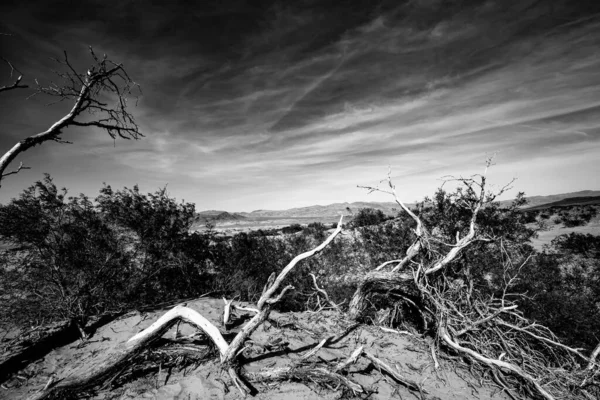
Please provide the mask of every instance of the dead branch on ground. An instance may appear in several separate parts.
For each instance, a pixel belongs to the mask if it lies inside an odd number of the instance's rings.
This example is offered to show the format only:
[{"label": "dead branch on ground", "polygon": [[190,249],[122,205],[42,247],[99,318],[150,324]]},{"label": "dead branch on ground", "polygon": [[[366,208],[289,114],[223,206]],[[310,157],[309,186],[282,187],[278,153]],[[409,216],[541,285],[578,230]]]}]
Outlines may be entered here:
[{"label": "dead branch on ground", "polygon": [[[342,216],[335,231],[320,245],[313,249],[297,256],[275,277],[270,278],[257,305],[256,314],[240,331],[231,342],[227,343],[219,329],[199,313],[187,307],[177,306],[165,314],[147,328],[130,338],[128,342],[117,348],[115,353],[90,370],[83,376],[60,381],[30,398],[32,400],[54,398],[96,386],[104,382],[130,365],[133,358],[159,339],[173,326],[180,321],[186,322],[200,329],[216,347],[220,355],[220,362],[223,369],[227,371],[233,383],[244,396],[250,393],[250,389],[240,377],[240,366],[238,362],[238,356],[252,333],[268,318],[273,306],[284,297],[287,291],[294,289],[290,285],[280,288],[289,272],[301,261],[313,256],[323,250],[341,232],[343,216]],[[361,393],[361,387],[335,372],[320,368],[304,369],[299,366],[284,370],[271,370],[255,376],[258,380],[262,375],[267,379],[286,379],[293,376],[310,378],[310,380],[327,379],[337,381],[345,385],[353,391]],[[229,302],[225,300],[226,315],[231,313],[233,300]],[[224,323],[230,318],[224,315]]]}]

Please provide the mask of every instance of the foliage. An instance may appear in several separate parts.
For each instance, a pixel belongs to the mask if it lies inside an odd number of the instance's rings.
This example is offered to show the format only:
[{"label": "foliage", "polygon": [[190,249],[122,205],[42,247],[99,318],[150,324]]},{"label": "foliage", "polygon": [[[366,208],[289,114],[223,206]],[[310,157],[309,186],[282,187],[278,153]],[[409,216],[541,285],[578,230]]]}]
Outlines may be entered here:
[{"label": "foliage", "polygon": [[[96,199],[98,211],[104,218],[123,231],[121,238],[127,243],[130,256],[136,266],[131,293],[141,304],[145,304],[198,294],[205,285],[201,285],[202,269],[197,266],[205,261],[197,258],[201,253],[190,247],[191,243],[199,244],[197,236],[190,240],[189,231],[194,220],[195,207],[192,203],[178,202],[167,195],[166,188],[158,190],[154,193],[142,194],[137,186],[113,192],[111,186],[105,185]],[[195,259],[189,256],[194,253]]]},{"label": "foliage", "polygon": [[18,245],[18,252],[21,256],[19,265],[13,265],[14,257],[5,260],[2,270],[5,294],[9,296],[7,309],[1,311],[10,314],[9,319],[16,320],[68,319],[84,325],[88,316],[108,311],[119,310],[123,305],[127,291],[127,282],[132,273],[126,252],[115,233],[96,211],[91,201],[85,196],[67,198],[65,189],[59,191],[48,174],[44,179],[27,188],[20,196],[7,205],[0,207],[0,237]]},{"label": "foliage", "polygon": [[299,232],[303,230],[303,227],[299,224],[296,223],[289,226],[282,228],[282,230],[281,230],[283,234],[291,234]]},{"label": "foliage", "polygon": [[521,302],[523,310],[528,317],[550,328],[567,343],[571,345],[590,349],[597,345],[600,340],[597,329],[600,324],[600,237],[587,234],[572,233],[567,235],[561,235],[554,239],[544,252],[537,254],[532,263],[524,270],[517,290],[528,294]]},{"label": "foliage", "polygon": [[[259,231],[238,234],[230,238],[219,237],[215,232],[189,233],[194,216],[194,205],[170,198],[165,189],[143,195],[137,186],[116,191],[105,185],[94,203],[84,196],[68,197],[66,190],[58,190],[50,177],[45,177],[8,204],[0,207],[0,239],[17,246],[2,254],[1,288],[5,301],[0,311],[4,319],[27,321],[68,318],[83,325],[88,316],[116,310],[124,310],[211,292],[250,301],[258,299],[271,273],[280,271],[295,256],[312,248],[324,239],[327,227],[319,222],[303,227],[296,223],[284,230],[285,235],[273,235],[274,231]],[[513,288],[515,293],[527,294],[514,297],[526,316],[549,326],[568,343],[589,347],[598,342],[592,327],[600,325],[599,242],[598,237],[573,234],[557,238],[547,250],[523,263],[533,252],[529,241],[536,233],[526,225],[528,216],[518,211],[527,201],[520,193],[512,204],[504,208],[493,202],[478,211],[477,240],[463,250],[447,269],[442,280],[429,279],[442,293],[457,285],[470,288],[481,298],[501,298],[504,294],[507,277],[520,276]],[[362,225],[331,244],[323,253],[300,264],[286,279],[294,288],[278,306],[283,309],[298,310],[315,307],[315,288],[309,273],[314,274],[320,287],[325,289],[336,304],[349,300],[362,276],[386,261],[403,258],[415,238],[415,221],[404,213],[389,221],[377,210],[362,209],[358,220]],[[426,248],[430,256],[442,254],[456,241],[456,232],[462,237],[468,232],[471,214],[461,201],[466,197],[460,191],[449,193],[441,189],[418,205],[415,211],[426,226],[434,227]],[[397,309],[391,319],[398,321],[401,314]]]},{"label": "foliage", "polygon": [[558,216],[557,220],[563,223],[565,227],[571,227],[582,226],[588,223],[591,219],[597,215],[597,209],[592,206],[575,206],[571,207],[565,208],[558,211]]},{"label": "foliage", "polygon": [[361,208],[352,221],[352,226],[355,228],[376,225],[380,224],[388,219],[384,213],[380,210],[371,208]]},{"label": "foliage", "polygon": [[312,222],[314,223],[309,223],[306,228],[303,229],[303,234],[306,235],[311,236],[317,240],[317,241],[321,241],[325,239],[326,237],[326,233],[325,233],[327,229],[324,224],[323,224],[319,222]]},{"label": "foliage", "polygon": [[370,265],[373,269],[385,261],[402,258],[410,244],[413,237],[412,229],[414,225],[412,219],[400,216],[396,219],[375,225],[361,227],[357,229],[361,237],[361,247],[368,257]]},{"label": "foliage", "polygon": [[556,251],[565,255],[580,255],[587,258],[596,259],[600,259],[600,236],[571,232],[573,233],[558,236],[551,242],[551,246]]},{"label": "foliage", "polygon": [[59,191],[48,174],[44,179],[24,191],[19,198],[0,208],[0,238],[16,245],[16,249],[5,255],[1,271],[9,306],[2,310],[2,319],[9,319],[23,323],[43,317],[47,319],[70,319],[83,326],[90,315],[119,311],[203,293],[209,285],[206,280],[211,257],[216,259],[210,248],[210,237],[188,233],[194,213],[194,205],[187,203],[178,203],[167,195],[164,189],[145,195],[137,188],[113,191],[109,185],[102,188],[95,204],[83,195],[67,198],[65,189]]},{"label": "foliage", "polygon": [[[526,226],[526,218],[518,209],[526,202],[521,192],[510,207],[501,209],[494,199],[508,187],[495,194],[487,191],[485,174],[448,179],[460,183],[456,192],[448,193],[440,189],[432,199],[421,203],[416,211],[407,210],[397,196],[389,173],[387,189],[368,187],[369,191],[390,193],[414,221],[415,228],[406,255],[400,259],[390,260],[364,276],[351,300],[349,313],[352,318],[367,322],[411,329],[433,336],[450,351],[470,360],[473,369],[483,376],[491,371],[504,386],[550,399],[574,393],[592,398],[600,388],[594,379],[592,369],[581,368],[581,360],[588,360],[587,356],[559,342],[555,334],[546,327],[531,322],[520,308],[522,295],[517,289],[517,285],[533,251],[528,241],[536,233]],[[590,279],[589,271],[581,272],[571,268],[575,274]]]}]

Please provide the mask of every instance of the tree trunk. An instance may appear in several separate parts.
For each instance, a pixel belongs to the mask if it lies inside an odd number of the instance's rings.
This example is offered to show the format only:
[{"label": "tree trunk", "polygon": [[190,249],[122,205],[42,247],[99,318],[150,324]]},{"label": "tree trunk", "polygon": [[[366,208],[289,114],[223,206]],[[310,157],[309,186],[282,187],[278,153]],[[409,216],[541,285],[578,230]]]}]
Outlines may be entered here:
[{"label": "tree trunk", "polygon": [[408,297],[415,298],[419,298],[419,292],[415,285],[413,276],[409,273],[400,273],[392,272],[372,271],[363,278],[354,294],[349,306],[349,317],[354,320],[361,320],[367,307],[369,297],[373,294],[377,293],[382,294],[393,292],[399,292]]}]

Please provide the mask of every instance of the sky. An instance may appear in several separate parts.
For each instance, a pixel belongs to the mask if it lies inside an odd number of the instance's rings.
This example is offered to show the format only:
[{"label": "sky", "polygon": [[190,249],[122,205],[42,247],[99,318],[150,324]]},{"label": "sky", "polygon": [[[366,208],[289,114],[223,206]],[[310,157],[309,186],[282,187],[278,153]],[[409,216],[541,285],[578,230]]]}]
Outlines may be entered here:
[{"label": "sky", "polygon": [[[72,195],[84,193],[94,198],[104,182],[116,189],[137,184],[146,193],[166,186],[170,196],[196,204],[196,210],[251,211],[357,201],[392,201],[383,194],[370,194],[356,185],[375,185],[387,176],[389,167],[400,198],[410,203],[433,193],[446,175],[465,176],[483,171],[485,159],[495,154],[495,165],[488,171],[488,181],[497,188],[517,177],[508,198],[521,191],[533,196],[600,188],[600,2],[556,0],[400,0],[198,1],[84,0],[74,1],[5,1],[0,7],[0,53],[24,74],[24,84],[61,82],[52,71],[62,67],[50,58],[60,58],[65,50],[76,69],[85,72],[91,63],[88,46],[122,64],[142,90],[137,100],[129,104],[144,137],[138,140],[115,140],[99,129],[75,127],[65,130],[62,137],[73,144],[47,142],[24,153],[16,160],[32,168],[2,180],[0,203],[5,203],[48,173]],[[32,91],[16,90],[0,94],[0,154],[20,140],[45,130],[68,111],[70,105],[39,96],[28,98]],[[0,85],[10,83],[9,67],[1,65]]]}]

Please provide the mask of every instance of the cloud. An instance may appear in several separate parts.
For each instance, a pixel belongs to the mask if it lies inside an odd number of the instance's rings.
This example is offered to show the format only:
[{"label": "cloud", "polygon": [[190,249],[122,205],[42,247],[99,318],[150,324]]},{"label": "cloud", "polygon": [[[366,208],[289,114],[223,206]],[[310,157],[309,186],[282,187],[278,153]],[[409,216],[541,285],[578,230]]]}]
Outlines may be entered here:
[{"label": "cloud", "polygon": [[[442,1],[357,2],[355,8],[330,6],[329,2],[269,3],[250,7],[243,2],[208,3],[194,8],[178,2],[173,6],[137,6],[131,1],[109,9],[101,2],[88,2],[59,17],[57,3],[42,6],[30,16],[22,6],[10,10],[7,26],[19,35],[19,48],[9,51],[27,67],[27,75],[49,79],[47,61],[27,63],[25,44],[43,57],[67,47],[76,65],[84,67],[89,61],[83,45],[91,42],[116,60],[124,62],[132,77],[142,85],[143,95],[133,111],[146,137],[136,142],[112,141],[102,132],[71,129],[64,134],[75,146],[40,146],[32,162],[41,170],[56,171],[76,187],[87,188],[100,179],[112,178],[114,186],[141,183],[150,189],[169,183],[171,194],[198,202],[199,208],[278,208],[338,201],[336,196],[353,201],[368,198],[354,186],[374,182],[391,168],[413,200],[430,193],[442,175],[475,172],[487,154],[498,153],[498,179],[505,180],[527,171],[523,190],[538,194],[596,187],[590,157],[600,150],[600,58],[596,49],[600,36],[598,19],[584,17],[594,10],[574,7],[568,2],[553,2],[553,6],[531,1],[446,2]],[[2,121],[0,143],[4,148],[26,133],[42,129],[61,112],[35,103],[17,110],[10,121]],[[79,166],[79,173],[71,173],[63,166],[66,159]]]}]

